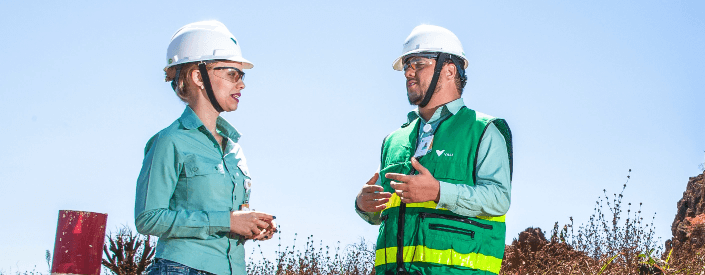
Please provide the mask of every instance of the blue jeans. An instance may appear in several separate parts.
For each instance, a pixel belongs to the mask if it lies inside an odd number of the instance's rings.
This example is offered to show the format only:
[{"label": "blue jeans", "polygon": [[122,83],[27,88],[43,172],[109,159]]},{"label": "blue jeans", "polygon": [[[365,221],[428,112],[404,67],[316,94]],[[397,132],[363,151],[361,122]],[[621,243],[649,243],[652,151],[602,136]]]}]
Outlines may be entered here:
[{"label": "blue jeans", "polygon": [[214,274],[204,271],[198,270],[176,262],[159,258],[155,258],[154,262],[147,268],[147,275],[169,275],[173,274],[186,275],[212,275]]}]

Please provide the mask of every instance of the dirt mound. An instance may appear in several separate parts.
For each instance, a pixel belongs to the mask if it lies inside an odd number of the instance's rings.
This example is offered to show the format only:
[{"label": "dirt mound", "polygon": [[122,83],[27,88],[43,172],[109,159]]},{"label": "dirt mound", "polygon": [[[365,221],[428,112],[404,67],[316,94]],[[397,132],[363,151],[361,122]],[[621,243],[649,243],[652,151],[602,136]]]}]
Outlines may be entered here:
[{"label": "dirt mound", "polygon": [[672,232],[673,236],[670,240],[666,241],[666,249],[663,255],[664,260],[673,248],[673,255],[671,257],[682,258],[677,254],[688,253],[705,248],[705,173],[690,178],[685,191],[681,200],[678,201],[677,206],[678,210],[672,225]]},{"label": "dirt mound", "polygon": [[540,270],[548,270],[561,273],[579,270],[585,270],[596,265],[596,261],[582,252],[574,250],[571,246],[554,238],[547,240],[543,231],[539,228],[530,227],[519,234],[518,239],[514,239],[511,245],[505,246],[505,257],[501,271],[502,274],[530,274]]}]

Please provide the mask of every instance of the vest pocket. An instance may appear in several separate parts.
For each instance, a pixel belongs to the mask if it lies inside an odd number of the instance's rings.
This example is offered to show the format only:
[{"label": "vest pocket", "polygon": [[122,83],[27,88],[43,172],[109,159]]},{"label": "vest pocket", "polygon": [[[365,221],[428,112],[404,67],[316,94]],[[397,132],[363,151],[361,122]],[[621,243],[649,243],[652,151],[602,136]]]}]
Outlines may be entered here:
[{"label": "vest pocket", "polygon": [[436,213],[424,212],[419,214],[418,220],[419,224],[418,230],[420,231],[419,238],[420,244],[439,253],[449,253],[444,251],[451,250],[463,254],[480,251],[484,245],[483,237],[489,229],[490,231],[493,226],[480,223],[466,218]]},{"label": "vest pocket", "polygon": [[459,234],[463,235],[468,236],[472,239],[474,239],[475,231],[469,230],[464,229],[452,226],[441,224],[429,224],[429,229],[431,230],[435,230],[453,233]]},{"label": "vest pocket", "polygon": [[450,215],[424,212],[419,214],[419,215],[422,220],[426,218],[435,218],[455,221],[475,226],[483,229],[492,230],[494,226],[485,224],[469,219]]}]

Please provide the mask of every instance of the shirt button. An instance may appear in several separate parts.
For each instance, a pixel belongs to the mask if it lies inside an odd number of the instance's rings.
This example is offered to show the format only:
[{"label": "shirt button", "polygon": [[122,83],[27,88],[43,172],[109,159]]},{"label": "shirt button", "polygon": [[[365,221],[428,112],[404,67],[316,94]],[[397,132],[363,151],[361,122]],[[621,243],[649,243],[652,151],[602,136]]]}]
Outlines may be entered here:
[{"label": "shirt button", "polygon": [[193,167],[192,170],[194,172],[198,171],[198,167]]},{"label": "shirt button", "polygon": [[430,132],[432,128],[433,127],[429,124],[427,124],[423,127],[423,131],[426,132]]}]

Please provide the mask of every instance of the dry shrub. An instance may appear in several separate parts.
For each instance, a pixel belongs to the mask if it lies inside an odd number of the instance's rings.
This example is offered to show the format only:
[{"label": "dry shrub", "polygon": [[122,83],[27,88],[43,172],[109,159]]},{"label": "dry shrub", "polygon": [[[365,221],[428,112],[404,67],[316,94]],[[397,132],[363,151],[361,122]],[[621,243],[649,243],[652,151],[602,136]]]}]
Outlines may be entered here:
[{"label": "dry shrub", "polygon": [[[346,275],[370,274],[373,273],[375,254],[374,245],[367,244],[363,238],[359,243],[348,245],[341,250],[339,241],[332,254],[329,246],[324,247],[321,240],[317,249],[314,245],[314,241],[313,236],[309,236],[302,252],[296,248],[296,236],[294,240],[294,244],[291,248],[285,247],[284,251],[277,252],[277,257],[275,261],[268,260],[263,256],[261,260],[255,263],[250,256],[247,266],[247,274],[269,275],[271,274],[282,275],[311,275],[315,274]],[[278,230],[279,238],[279,245],[281,248],[281,230]],[[258,243],[257,247],[263,255],[261,248]]]},{"label": "dry shrub", "polygon": [[129,227],[125,226],[113,234],[107,234],[108,241],[103,248],[106,257],[102,260],[102,264],[112,272],[117,275],[138,275],[143,274],[148,266],[152,263],[155,252],[155,242],[151,240],[149,235],[144,235],[133,232]]}]

